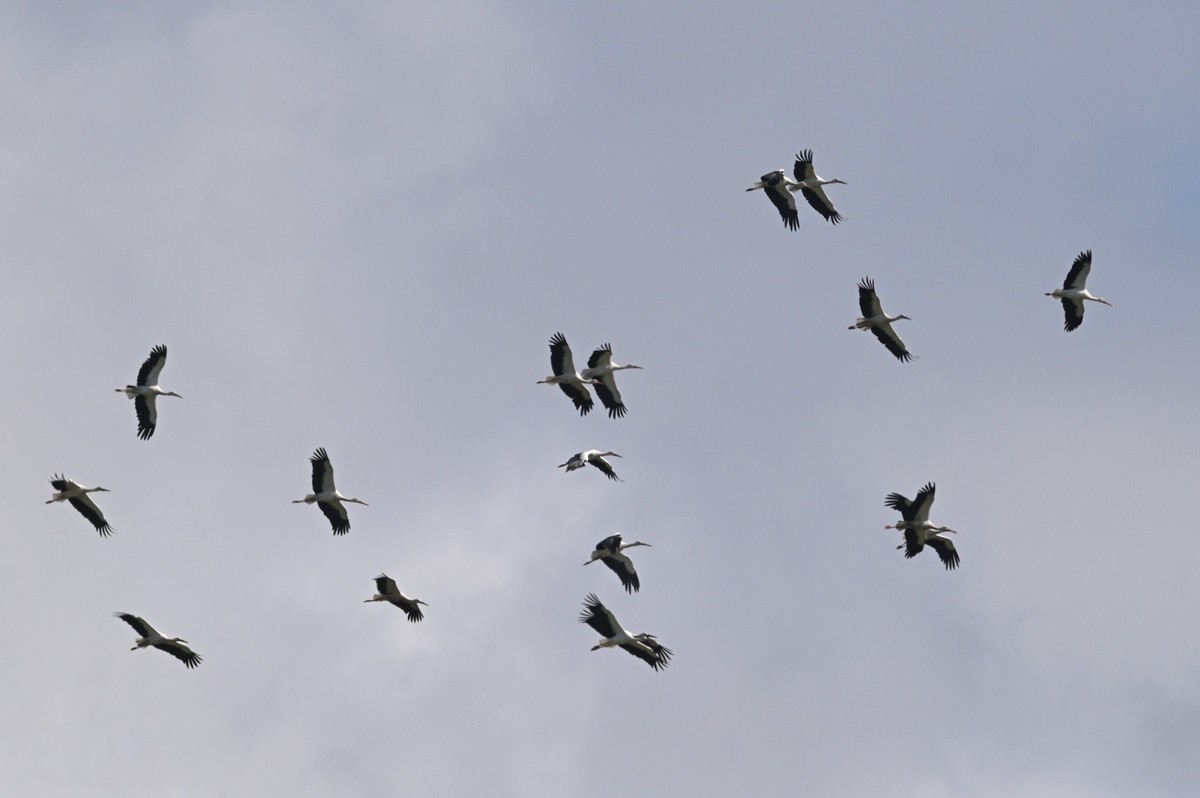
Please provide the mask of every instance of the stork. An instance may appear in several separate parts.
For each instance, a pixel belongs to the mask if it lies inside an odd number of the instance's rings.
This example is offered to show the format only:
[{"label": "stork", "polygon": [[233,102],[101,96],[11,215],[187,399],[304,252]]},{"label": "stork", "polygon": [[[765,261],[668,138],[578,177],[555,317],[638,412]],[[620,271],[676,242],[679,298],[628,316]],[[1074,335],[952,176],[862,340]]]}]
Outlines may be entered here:
[{"label": "stork", "polygon": [[793,171],[799,189],[810,205],[828,221],[835,225],[845,219],[838,213],[824,191],[823,186],[833,184],[845,184],[845,181],[838,179],[824,179],[815,174],[812,162],[813,158],[812,149],[804,151],[797,155]]},{"label": "stork", "polygon": [[623,456],[611,451],[603,452],[593,449],[575,454],[566,462],[557,467],[565,467],[567,473],[584,467],[589,464],[599,469],[611,480],[622,481],[616,474],[613,468],[603,457],[608,456],[621,457]]},{"label": "stork", "polygon": [[418,599],[408,597],[399,590],[394,580],[385,574],[380,574],[375,580],[377,592],[373,597],[364,601],[364,603],[387,601],[405,612],[409,621],[415,623],[423,620],[423,614],[418,605],[428,606],[428,604]]},{"label": "stork", "polygon": [[912,320],[905,315],[890,316],[883,312],[880,301],[875,291],[874,281],[865,276],[858,285],[860,309],[863,315],[849,329],[870,330],[887,349],[901,362],[910,361],[913,357],[892,327],[892,322],[903,319]]},{"label": "stork", "polygon": [[799,222],[796,204],[791,192],[799,190],[800,185],[785,174],[784,170],[778,169],[762,176],[760,180],[745,191],[762,189],[778,211],[786,228],[794,231],[798,229]]},{"label": "stork", "polygon": [[891,493],[885,499],[885,505],[900,512],[904,520],[896,524],[886,525],[884,529],[898,529],[904,532],[905,542],[896,548],[905,548],[905,558],[912,558],[928,545],[935,550],[948,571],[959,566],[960,559],[952,541],[940,533],[957,533],[948,527],[934,525],[928,518],[935,494],[935,485],[931,482],[923,486],[912,501],[897,493]]},{"label": "stork", "polygon": [[67,501],[92,524],[102,537],[109,537],[113,531],[99,508],[87,494],[91,492],[110,492],[107,488],[99,487],[85,487],[71,480],[60,474],[55,474],[49,482],[56,492],[46,504],[57,502]]},{"label": "stork", "polygon": [[591,380],[596,392],[611,418],[623,417],[627,411],[615,382],[615,371],[625,369],[643,369],[638,365],[613,363],[611,345],[607,343],[593,351],[588,361],[588,367],[580,373],[583,380]]},{"label": "stork", "polygon": [[311,504],[316,502],[331,524],[334,535],[344,535],[350,531],[348,512],[343,503],[353,503],[370,506],[365,502],[357,498],[344,496],[336,488],[334,482],[334,469],[324,448],[318,448],[310,458],[312,465],[312,479],[313,493],[300,500],[295,500],[291,503],[302,503]]},{"label": "stork", "polygon": [[657,642],[656,636],[648,633],[632,634],[621,626],[611,611],[606,608],[594,594],[588,594],[584,602],[584,609],[579,618],[579,622],[586,623],[604,638],[590,650],[595,651],[601,648],[619,647],[646,662],[656,671],[666,668],[673,652]]},{"label": "stork", "polygon": [[170,654],[183,662],[188,669],[196,668],[202,661],[200,656],[194,652],[186,645],[187,641],[180,638],[165,638],[142,618],[131,614],[118,612],[113,614],[129,624],[137,633],[139,637],[131,651],[149,647],[155,647]]},{"label": "stork", "polygon": [[1061,289],[1056,289],[1051,292],[1045,292],[1046,296],[1061,299],[1065,314],[1064,329],[1069,332],[1081,326],[1084,313],[1084,300],[1094,301],[1111,306],[1111,303],[1104,299],[1093,295],[1084,287],[1092,266],[1092,252],[1088,250],[1080,253],[1074,261]]},{"label": "stork", "polygon": [[167,350],[166,345],[158,345],[153,348],[139,370],[137,378],[137,384],[115,389],[118,392],[124,392],[127,397],[134,399],[136,413],[138,420],[138,437],[143,440],[148,440],[155,432],[157,420],[156,397],[163,396],[183,397],[172,391],[165,391],[158,384],[159,376],[166,362]]},{"label": "stork", "polygon": [[562,332],[556,332],[549,342],[551,357],[552,375],[536,383],[557,385],[572,401],[582,416],[587,414],[595,405],[586,386],[594,381],[582,377],[575,369],[571,350]]},{"label": "stork", "polygon": [[589,561],[585,562],[585,566],[597,561],[601,561],[618,576],[628,594],[640,590],[640,581],[632,561],[623,551],[628,548],[639,546],[651,546],[651,544],[639,541],[624,543],[620,534],[614,534],[597,543]]}]

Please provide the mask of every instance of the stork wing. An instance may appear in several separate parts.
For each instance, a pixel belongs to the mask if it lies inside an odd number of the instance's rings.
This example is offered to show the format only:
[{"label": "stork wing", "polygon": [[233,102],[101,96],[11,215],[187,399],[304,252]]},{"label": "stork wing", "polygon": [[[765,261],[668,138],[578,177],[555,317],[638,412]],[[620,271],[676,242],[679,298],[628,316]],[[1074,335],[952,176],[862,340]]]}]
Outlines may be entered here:
[{"label": "stork wing", "polygon": [[794,197],[782,182],[782,180],[764,187],[764,191],[772,203],[777,209],[786,228],[794,231],[798,229],[799,219]]},{"label": "stork wing", "polygon": [[599,367],[606,368],[611,364],[612,353],[610,344],[607,343],[593,351],[588,361],[588,369]]},{"label": "stork wing", "polygon": [[905,558],[911,558],[917,555],[924,547],[924,541],[922,536],[916,530],[904,530],[905,540]]},{"label": "stork wing", "polygon": [[170,654],[183,662],[189,670],[195,668],[201,663],[201,657],[190,649],[187,645],[177,641],[165,641],[154,646]]},{"label": "stork wing", "polygon": [[1067,331],[1073,331],[1081,326],[1084,314],[1084,301],[1079,299],[1064,298],[1061,299],[1065,314],[1064,329]]},{"label": "stork wing", "polygon": [[586,415],[594,406],[594,402],[585,385],[568,382],[561,382],[557,384],[563,392],[571,399],[574,405],[580,412],[581,416]]},{"label": "stork wing", "polygon": [[835,225],[845,219],[837,212],[833,204],[826,194],[823,187],[819,185],[815,187],[804,186],[801,191],[808,203],[826,219]]},{"label": "stork wing", "polygon": [[415,623],[423,620],[423,614],[418,604],[414,600],[410,600],[400,607],[406,614],[409,621]]},{"label": "stork wing", "polygon": [[926,541],[929,546],[935,550],[948,571],[955,568],[959,565],[960,559],[953,542],[947,538],[935,534]]},{"label": "stork wing", "polygon": [[63,475],[55,474],[50,481],[52,488],[57,492],[62,492],[71,487],[78,488],[79,486],[68,479]]},{"label": "stork wing", "polygon": [[157,416],[156,403],[156,396],[139,394],[134,397],[135,410],[138,420],[138,437],[143,440],[147,440],[155,433]]},{"label": "stork wing", "polygon": [[350,531],[350,525],[348,519],[348,513],[344,505],[339,501],[335,499],[330,501],[322,500],[317,502],[320,508],[330,522],[334,534],[339,536],[346,534]]},{"label": "stork wing", "polygon": [[610,418],[617,418],[622,417],[628,412],[615,383],[615,374],[610,372],[598,378],[593,385],[599,398],[608,411]]},{"label": "stork wing", "polygon": [[815,171],[812,163],[813,157],[812,149],[809,149],[797,154],[793,172],[795,179],[799,182],[803,182],[811,179],[815,177]]},{"label": "stork wing", "polygon": [[639,634],[634,638],[642,645],[630,644],[624,644],[620,647],[631,654],[645,661],[656,671],[664,669],[668,664],[673,652],[660,644],[650,634]]},{"label": "stork wing", "polygon": [[379,594],[384,596],[399,595],[399,590],[394,580],[385,574],[381,574],[375,578],[376,589]]},{"label": "stork wing", "polygon": [[1081,290],[1085,288],[1086,281],[1091,269],[1092,261],[1092,252],[1089,250],[1080,253],[1075,259],[1063,285],[1063,289],[1074,289]]},{"label": "stork wing", "polygon": [[875,284],[871,278],[865,277],[858,283],[860,312],[863,318],[868,319],[883,315],[880,302],[875,291]]},{"label": "stork wing", "polygon": [[913,502],[914,520],[918,523],[923,523],[927,522],[935,494],[935,484],[931,482],[925,485],[917,494]]},{"label": "stork wing", "polygon": [[102,512],[86,493],[68,500],[71,505],[92,524],[102,537],[109,537],[113,532]]},{"label": "stork wing", "polygon": [[621,543],[623,539],[621,534],[614,534],[604,539],[595,545],[595,551],[619,552]]},{"label": "stork wing", "polygon": [[885,506],[898,511],[901,513],[905,521],[912,521],[912,502],[905,497],[897,493],[891,493],[885,499]]},{"label": "stork wing", "polygon": [[589,593],[584,602],[584,610],[579,617],[579,622],[586,624],[606,639],[613,638],[621,628],[615,617],[599,600],[594,594]]},{"label": "stork wing", "polygon": [[555,376],[574,375],[576,371],[573,361],[571,350],[562,332],[557,332],[550,340],[551,360],[552,371]]},{"label": "stork wing", "polygon": [[139,636],[143,638],[158,635],[157,631],[141,617],[126,613],[113,613],[119,618],[129,624]]},{"label": "stork wing", "polygon": [[609,463],[601,457],[594,457],[589,461],[592,466],[596,467],[604,473],[610,480],[619,481],[623,481],[616,475],[615,471]]},{"label": "stork wing", "polygon": [[325,449],[322,447],[315,450],[310,459],[312,466],[312,485],[314,494],[318,494],[335,491],[334,480],[334,470]]},{"label": "stork wing", "polygon": [[910,362],[913,356],[909,353],[902,340],[895,331],[890,322],[884,323],[872,326],[871,331],[880,342],[901,362]]},{"label": "stork wing", "polygon": [[165,363],[167,355],[167,349],[165,345],[158,345],[151,350],[150,354],[139,369],[136,385],[143,386],[157,385],[161,371]]},{"label": "stork wing", "polygon": [[602,558],[603,563],[618,576],[627,593],[631,593],[635,591],[640,591],[640,581],[630,557],[620,552],[608,555]]}]

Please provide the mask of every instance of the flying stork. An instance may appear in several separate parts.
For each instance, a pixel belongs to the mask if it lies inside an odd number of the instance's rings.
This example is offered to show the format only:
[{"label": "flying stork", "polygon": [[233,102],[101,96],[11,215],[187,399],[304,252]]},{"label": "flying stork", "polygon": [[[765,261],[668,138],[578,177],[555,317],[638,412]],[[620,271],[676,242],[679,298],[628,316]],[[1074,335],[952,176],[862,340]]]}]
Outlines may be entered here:
[{"label": "flying stork", "polygon": [[614,534],[597,543],[589,561],[585,562],[585,566],[597,561],[601,561],[618,576],[628,594],[640,590],[640,582],[632,561],[622,550],[638,546],[652,546],[640,541],[629,543],[623,543],[621,534]]},{"label": "flying stork", "polygon": [[813,158],[812,150],[808,149],[798,154],[794,166],[794,175],[798,183],[799,189],[810,205],[828,221],[835,225],[843,220],[842,216],[838,213],[822,187],[831,184],[845,184],[845,181],[838,179],[824,179],[815,174],[812,162]]},{"label": "flying stork", "polygon": [[791,192],[801,188],[797,182],[786,176],[784,171],[780,169],[763,175],[760,180],[745,191],[762,189],[777,209],[786,228],[794,231],[798,229],[799,222],[796,204]]},{"label": "flying stork", "polygon": [[567,473],[582,468],[589,464],[597,468],[614,481],[623,481],[616,474],[611,465],[603,457],[608,456],[621,457],[623,456],[611,451],[602,452],[594,449],[574,454],[566,463],[559,464],[559,468],[566,467]]},{"label": "flying stork", "polygon": [[1061,299],[1065,314],[1064,329],[1069,332],[1081,326],[1084,313],[1084,300],[1090,300],[1111,306],[1110,302],[1100,297],[1093,296],[1084,286],[1091,269],[1092,261],[1092,252],[1088,250],[1080,253],[1076,258],[1065,280],[1062,288],[1044,294],[1048,296]]},{"label": "flying stork", "polygon": [[593,351],[588,361],[588,367],[581,374],[582,379],[591,380],[599,398],[607,409],[610,418],[623,417],[627,411],[615,382],[615,371],[623,369],[642,369],[641,366],[630,364],[619,364],[612,361],[611,345],[607,343]]},{"label": "flying stork", "polygon": [[415,623],[423,620],[423,614],[418,605],[428,606],[428,604],[418,599],[408,597],[399,590],[394,580],[385,574],[380,574],[375,580],[377,592],[373,597],[363,601],[366,603],[384,601],[388,602],[404,611],[409,621]]},{"label": "flying stork", "polygon": [[562,332],[556,332],[549,342],[551,363],[553,374],[537,383],[557,385],[572,401],[582,416],[587,414],[595,405],[586,385],[594,383],[591,379],[586,379],[577,372],[574,365],[571,350]]},{"label": "flying stork", "polygon": [[875,291],[874,281],[865,276],[858,285],[860,309],[863,315],[849,329],[870,330],[887,349],[901,362],[910,361],[913,357],[892,327],[891,323],[897,320],[912,320],[905,315],[890,316],[883,312],[880,301]]},{"label": "flying stork", "polygon": [[291,503],[317,503],[322,511],[330,521],[334,535],[344,535],[350,531],[348,513],[343,502],[354,503],[369,506],[358,498],[346,497],[336,490],[334,482],[334,469],[324,448],[317,448],[310,458],[312,465],[312,479],[313,493],[300,500],[295,500]]},{"label": "flying stork", "polygon": [[170,654],[183,662],[188,669],[196,668],[202,661],[200,656],[194,652],[186,645],[187,641],[180,638],[165,638],[142,618],[131,614],[118,612],[113,614],[129,624],[137,633],[139,637],[131,651],[152,646]]},{"label": "flying stork", "polygon": [[935,492],[935,485],[931,482],[923,486],[912,501],[897,493],[891,493],[885,499],[885,505],[900,512],[903,518],[900,523],[885,526],[885,529],[898,529],[904,532],[905,542],[896,548],[905,548],[905,558],[912,558],[928,545],[936,551],[948,571],[959,566],[960,558],[952,541],[939,533],[957,533],[948,527],[934,525],[928,519]]},{"label": "flying stork", "polygon": [[800,191],[811,206],[827,220],[836,225],[844,219],[836,210],[822,187],[833,183],[844,184],[840,179],[825,179],[816,175],[812,165],[812,150],[807,150],[797,155],[793,169],[794,179],[788,177],[782,168],[767,174],[745,191],[763,189],[780,214],[786,227],[797,231],[799,223],[798,214],[793,192]]},{"label": "flying stork", "polygon": [[138,420],[138,437],[143,440],[148,440],[155,432],[157,419],[156,398],[162,396],[182,397],[175,392],[163,390],[158,384],[159,376],[167,359],[167,349],[165,345],[158,345],[153,348],[139,370],[137,378],[137,384],[115,389],[118,392],[124,392],[127,397],[134,399],[136,413]]},{"label": "flying stork", "polygon": [[647,633],[632,634],[621,626],[611,611],[606,608],[594,594],[588,594],[584,602],[584,609],[579,618],[579,622],[585,623],[601,635],[603,639],[590,650],[595,651],[602,648],[618,646],[633,655],[645,661],[656,671],[664,669],[668,664],[673,652],[657,642],[655,635]]},{"label": "flying stork", "polygon": [[60,474],[55,474],[49,482],[56,492],[46,503],[69,501],[72,506],[92,524],[102,537],[109,537],[113,531],[99,508],[86,494],[90,492],[110,492],[107,488],[99,487],[90,488],[81,485]]}]

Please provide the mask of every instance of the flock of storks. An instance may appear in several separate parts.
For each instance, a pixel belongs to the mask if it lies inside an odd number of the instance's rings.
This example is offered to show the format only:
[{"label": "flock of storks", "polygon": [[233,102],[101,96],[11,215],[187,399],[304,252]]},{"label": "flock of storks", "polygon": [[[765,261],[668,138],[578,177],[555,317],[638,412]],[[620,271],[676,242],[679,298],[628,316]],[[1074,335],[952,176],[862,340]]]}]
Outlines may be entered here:
[{"label": "flock of storks", "polygon": [[[588,387],[594,389],[612,420],[624,417],[628,413],[615,379],[616,371],[643,367],[613,362],[609,343],[594,349],[584,370],[577,370],[566,337],[559,331],[549,341],[552,374],[537,383],[557,385],[583,417],[595,407]],[[791,179],[780,169],[765,175],[746,191],[763,190],[778,210],[786,228],[797,231],[800,221],[794,195],[797,191],[832,225],[844,221],[822,187],[845,181],[818,177],[813,169],[811,149],[797,155]],[[927,546],[935,551],[947,570],[958,567],[961,558],[947,534],[956,530],[933,524],[928,518],[936,492],[932,481],[920,489],[913,500],[891,492],[883,503],[901,514],[901,520],[884,528],[902,531],[905,558],[913,558]],[[673,654],[650,633],[630,633],[592,592],[586,595],[580,619],[603,637],[592,650],[617,646],[648,663],[656,671],[666,667]],[[150,440],[157,427],[157,397],[180,396],[159,386],[159,377],[167,359],[167,347],[154,346],[138,372],[136,384],[116,389],[134,401],[139,439]],[[367,504],[362,500],[341,494],[335,487],[333,466],[324,448],[317,448],[311,458],[313,492],[293,503],[318,504],[337,536],[350,532],[347,503]],[[892,327],[892,322],[910,317],[884,314],[872,280],[865,276],[858,285],[861,315],[849,329],[870,330],[900,362],[914,359]],[[1062,301],[1067,332],[1082,325],[1085,300],[1111,304],[1087,291],[1085,284],[1091,268],[1091,251],[1084,251],[1075,260],[1061,288],[1045,294]],[[112,528],[88,493],[108,491],[102,487],[86,487],[58,473],[49,481],[55,492],[47,503],[68,501],[104,538],[112,534]],[[625,549],[651,545],[640,541],[625,543],[621,534],[613,534],[598,543],[585,566],[600,560],[617,575],[627,594],[640,590],[640,579]],[[142,618],[128,613],[115,613],[139,634],[133,650],[154,646],[181,660],[189,668],[196,668],[202,660],[181,638],[165,638]],[[365,602],[388,602],[402,610],[413,623],[423,620],[423,601],[404,595],[393,579],[382,573],[375,580],[377,593]],[[592,465],[613,481],[621,481],[607,457],[622,457],[617,452],[592,449],[575,454],[559,466],[570,472]]]},{"label": "flock of storks", "polygon": [[[846,183],[839,179],[825,179],[814,173],[812,150],[806,150],[796,156],[791,178],[781,168],[765,175],[745,191],[763,190],[779,212],[786,228],[798,230],[799,220],[794,194],[799,191],[811,206],[829,222],[836,225],[843,220],[822,186]],[[904,541],[897,547],[904,549],[906,558],[913,558],[928,545],[937,553],[947,570],[956,568],[961,560],[953,542],[943,533],[955,533],[948,527],[935,525],[928,519],[935,493],[935,485],[930,481],[911,500],[895,492],[885,497],[885,506],[901,512],[902,521],[884,527],[904,532]],[[892,326],[892,322],[911,319],[904,315],[890,316],[883,311],[872,278],[864,277],[858,284],[860,310],[862,314],[849,329],[870,330],[898,361],[907,362],[914,358]],[[1093,295],[1085,288],[1092,264],[1092,252],[1088,250],[1080,253],[1075,259],[1061,288],[1044,294],[1061,300],[1065,315],[1064,329],[1070,333],[1082,325],[1085,300],[1111,305],[1107,300]]]}]

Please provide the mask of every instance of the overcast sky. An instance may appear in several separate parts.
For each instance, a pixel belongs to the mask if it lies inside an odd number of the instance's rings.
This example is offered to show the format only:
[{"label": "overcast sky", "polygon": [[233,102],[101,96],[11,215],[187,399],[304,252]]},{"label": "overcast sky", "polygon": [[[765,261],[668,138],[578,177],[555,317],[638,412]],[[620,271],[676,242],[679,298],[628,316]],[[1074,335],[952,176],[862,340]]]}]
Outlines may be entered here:
[{"label": "overcast sky", "polygon": [[[292,3],[7,3],[0,7],[0,230],[5,530],[0,569],[0,792],[36,796],[367,795],[541,797],[630,795],[1184,797],[1200,790],[1200,605],[1194,295],[1200,288],[1200,97],[1196,3],[859,4]],[[559,390],[535,383],[549,373],[547,339],[562,330],[581,362],[600,343],[645,370],[620,373],[628,417],[579,416]],[[743,189],[808,147],[845,222],[833,227],[802,204],[799,232],[786,231],[766,197]],[[938,483],[932,520],[957,528],[961,568],[947,573],[931,551],[905,561],[883,497],[930,482]],[[662,673],[619,651],[589,651],[598,636],[575,621],[586,593],[595,592],[630,630],[654,632],[676,655]],[[339,539],[316,508],[288,503],[309,493],[309,454],[327,447],[342,491],[365,500]],[[117,393],[158,343],[170,347],[158,431],[140,442],[132,403]],[[860,277],[869,275],[917,361],[901,365],[870,334],[853,331]],[[1095,253],[1089,288],[1114,306],[1089,305],[1082,328],[1068,335],[1054,290],[1082,249]],[[580,566],[598,540],[615,532],[654,544],[634,551],[643,590],[629,597],[606,568]],[[117,534],[104,540],[69,505],[46,505],[54,472],[112,490],[96,497]],[[157,650],[130,652],[136,636],[112,612],[140,614],[166,635],[185,637],[205,660],[194,672]],[[420,625],[370,598],[381,571],[430,604]],[[622,483],[554,467],[587,448],[616,449]]]}]

